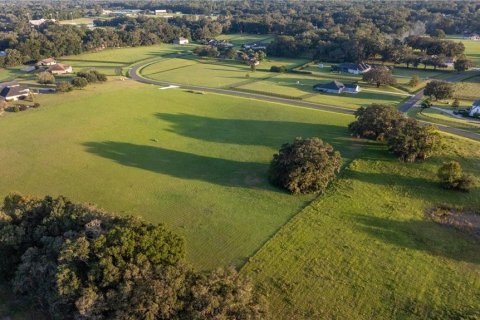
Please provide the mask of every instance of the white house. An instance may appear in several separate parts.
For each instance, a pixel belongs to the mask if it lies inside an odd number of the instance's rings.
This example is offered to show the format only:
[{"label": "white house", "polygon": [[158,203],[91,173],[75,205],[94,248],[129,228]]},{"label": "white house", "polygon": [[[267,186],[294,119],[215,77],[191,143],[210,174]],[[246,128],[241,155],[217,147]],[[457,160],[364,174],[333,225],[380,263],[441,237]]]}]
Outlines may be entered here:
[{"label": "white house", "polygon": [[469,116],[473,117],[477,114],[480,115],[480,100],[476,100],[473,104],[471,108],[470,107]]},{"label": "white house", "polygon": [[167,13],[167,10],[163,9],[158,9],[160,10],[155,10],[155,15],[162,15]]},{"label": "white house", "polygon": [[343,93],[357,93],[361,91],[361,87],[354,83],[350,84],[344,84],[341,82],[336,80],[331,82],[323,84],[318,84],[313,86],[313,89],[317,91],[329,93],[334,93],[338,94]]},{"label": "white house", "polygon": [[51,58],[48,58],[38,61],[36,65],[39,66],[52,66],[56,64],[57,64],[57,62],[54,58],[50,57]]},{"label": "white house", "polygon": [[30,93],[30,89],[15,82],[11,82],[11,83],[4,84],[1,86],[2,88],[0,92],[0,99],[2,99],[6,101],[16,101],[28,97]]},{"label": "white house", "polygon": [[33,20],[29,20],[30,25],[34,27],[39,27],[45,23],[48,22],[56,22],[56,20],[54,19],[45,19],[41,18],[43,19]]},{"label": "white house", "polygon": [[178,38],[173,41],[173,45],[174,44],[184,45],[189,43],[188,39],[187,39],[183,37],[180,37]]},{"label": "white house", "polygon": [[365,63],[342,63],[335,68],[337,71],[349,73],[359,75],[357,74],[362,74],[367,72],[371,70],[372,68],[371,66]]},{"label": "white house", "polygon": [[49,72],[54,75],[64,74],[73,73],[73,69],[71,66],[63,64],[58,63],[56,64],[51,66],[46,70]]}]

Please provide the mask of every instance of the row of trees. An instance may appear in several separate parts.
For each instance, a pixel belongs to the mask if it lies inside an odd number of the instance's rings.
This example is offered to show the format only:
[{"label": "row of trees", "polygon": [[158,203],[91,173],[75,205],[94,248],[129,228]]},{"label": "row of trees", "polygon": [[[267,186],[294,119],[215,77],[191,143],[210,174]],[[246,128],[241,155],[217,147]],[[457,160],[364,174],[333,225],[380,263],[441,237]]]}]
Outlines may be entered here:
[{"label": "row of trees", "polygon": [[0,214],[0,255],[7,258],[0,260],[0,275],[10,281],[13,293],[46,313],[49,319],[233,319],[265,319],[267,315],[265,301],[254,288],[251,282],[232,269],[204,273],[192,270],[185,262],[184,240],[163,225],[154,225],[132,217],[119,217],[93,207],[72,203],[63,197],[38,199],[14,194],[5,198]]}]

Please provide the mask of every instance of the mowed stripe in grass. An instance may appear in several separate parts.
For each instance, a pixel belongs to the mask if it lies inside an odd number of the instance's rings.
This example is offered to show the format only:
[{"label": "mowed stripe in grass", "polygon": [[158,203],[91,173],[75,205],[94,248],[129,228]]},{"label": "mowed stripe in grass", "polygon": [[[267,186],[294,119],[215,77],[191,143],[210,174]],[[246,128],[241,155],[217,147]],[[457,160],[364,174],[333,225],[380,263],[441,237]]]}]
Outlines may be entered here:
[{"label": "mowed stripe in grass", "polygon": [[441,189],[436,179],[436,171],[443,161],[454,159],[461,162],[466,172],[480,178],[480,143],[449,136],[442,154],[424,163],[404,164],[390,156],[384,146],[368,143],[360,157],[352,163],[326,195],[298,214],[271,239],[241,270],[259,283],[272,303],[271,308],[274,319],[458,319],[480,317],[480,242],[459,231],[433,223],[424,217],[424,209],[443,204],[480,208],[480,188],[476,188],[470,193],[459,193]]},{"label": "mowed stripe in grass", "polygon": [[0,140],[0,158],[3,168],[0,181],[0,197],[13,191],[40,196],[62,194],[80,202],[91,202],[111,211],[142,216],[150,221],[167,223],[185,236],[189,261],[199,268],[212,268],[231,264],[240,265],[266,241],[292,216],[312,200],[313,196],[295,197],[271,187],[267,180],[268,165],[272,156],[282,144],[300,136],[307,137],[318,136],[333,144],[349,160],[354,151],[345,126],[353,120],[352,116],[212,94],[199,95],[177,90],[159,90],[157,86],[144,85],[128,81],[111,80],[105,84],[91,85],[87,89],[65,94],[38,96],[42,108],[8,115],[0,120],[0,135],[8,138]]}]

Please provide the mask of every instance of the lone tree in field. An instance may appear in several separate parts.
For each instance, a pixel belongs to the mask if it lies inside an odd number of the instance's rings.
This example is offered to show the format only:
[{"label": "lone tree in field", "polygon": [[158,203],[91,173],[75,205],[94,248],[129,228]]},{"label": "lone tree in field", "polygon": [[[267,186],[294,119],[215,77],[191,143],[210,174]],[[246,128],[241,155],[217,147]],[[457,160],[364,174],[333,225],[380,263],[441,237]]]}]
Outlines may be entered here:
[{"label": "lone tree in field", "polygon": [[409,86],[413,88],[417,87],[420,83],[420,77],[419,79],[418,75],[414,74],[410,80],[408,84]]},{"label": "lone tree in field", "polygon": [[362,78],[365,82],[369,83],[374,84],[378,87],[382,85],[392,85],[396,84],[396,80],[395,79],[392,75],[391,71],[383,68],[376,68],[364,73]]},{"label": "lone tree in field", "polygon": [[450,161],[443,164],[439,169],[437,174],[440,180],[442,187],[449,189],[467,192],[474,186],[474,178],[469,175],[465,175],[461,166],[459,162],[455,161]]},{"label": "lone tree in field", "polygon": [[434,81],[429,82],[426,86],[423,93],[431,98],[433,97],[436,100],[442,100],[452,98],[454,93],[454,88],[453,84],[448,82],[442,81],[438,81],[434,80]]},{"label": "lone tree in field", "polygon": [[397,122],[404,118],[401,113],[390,106],[378,104],[373,104],[365,108],[361,107],[355,111],[356,121],[349,124],[348,128],[355,136],[382,141],[385,140],[395,127]]},{"label": "lone tree in field", "polygon": [[465,71],[474,66],[473,62],[470,59],[466,58],[463,54],[463,56],[457,59],[454,63],[454,68],[457,72],[461,72]]},{"label": "lone tree in field", "polygon": [[423,126],[416,119],[407,118],[398,123],[396,127],[389,136],[388,142],[389,150],[399,157],[402,161],[409,162],[414,162],[418,160],[424,160],[430,157],[439,149],[441,142],[440,137],[435,126],[431,125]]},{"label": "lone tree in field", "polygon": [[251,282],[233,270],[210,273],[196,273],[184,263],[184,241],[163,225],[153,225],[132,217],[119,217],[89,206],[75,204],[62,197],[40,199],[11,195],[6,198],[0,212],[0,255],[9,259],[0,259],[0,275],[11,281],[14,293],[34,303],[48,315],[47,319],[129,319],[133,320],[148,319],[247,319],[258,320],[267,318],[264,301],[254,289]]},{"label": "lone tree in field", "polygon": [[41,84],[53,84],[55,83],[55,79],[54,75],[48,72],[44,71],[45,72],[40,72],[37,76],[37,82]]},{"label": "lone tree in field", "polygon": [[284,144],[279,151],[279,153],[274,155],[273,159],[270,165],[269,176],[270,181],[275,185],[285,189],[294,194],[319,193],[323,193],[331,181],[335,179],[336,175],[340,169],[342,161],[340,153],[334,150],[332,146],[318,138],[302,139],[304,138],[296,138],[293,143]]}]

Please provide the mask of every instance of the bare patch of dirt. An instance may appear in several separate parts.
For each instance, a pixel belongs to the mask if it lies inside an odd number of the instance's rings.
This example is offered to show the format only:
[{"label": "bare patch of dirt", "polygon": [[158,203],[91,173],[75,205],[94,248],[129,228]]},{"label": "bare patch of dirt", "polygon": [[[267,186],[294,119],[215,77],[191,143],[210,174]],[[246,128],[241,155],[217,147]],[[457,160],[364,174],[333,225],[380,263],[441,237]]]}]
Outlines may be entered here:
[{"label": "bare patch of dirt", "polygon": [[480,210],[466,209],[461,209],[444,206],[441,206],[427,210],[426,215],[434,221],[440,224],[448,226],[453,227],[460,230],[472,235],[480,239]]}]

